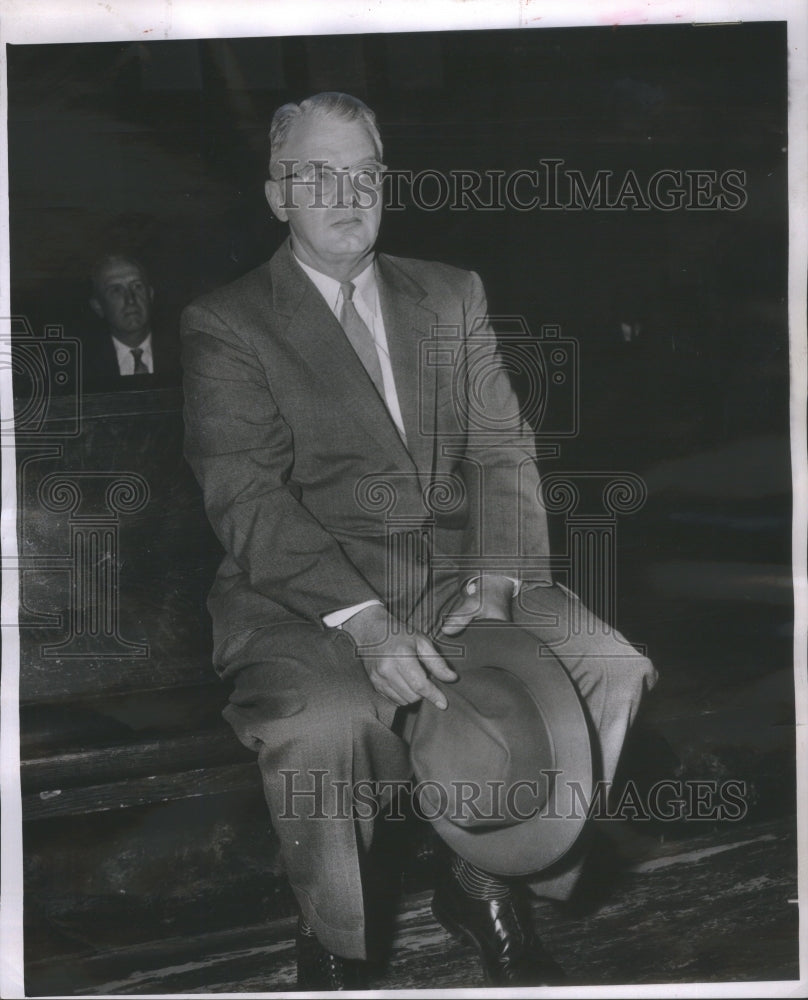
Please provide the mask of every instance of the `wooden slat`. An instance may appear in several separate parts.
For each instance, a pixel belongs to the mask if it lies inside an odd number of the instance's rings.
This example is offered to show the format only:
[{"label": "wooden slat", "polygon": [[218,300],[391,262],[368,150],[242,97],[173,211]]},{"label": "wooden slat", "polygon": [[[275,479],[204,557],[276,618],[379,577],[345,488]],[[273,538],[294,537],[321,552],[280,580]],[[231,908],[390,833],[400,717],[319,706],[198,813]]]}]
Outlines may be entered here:
[{"label": "wooden slat", "polygon": [[67,659],[39,660],[22,664],[20,675],[20,702],[31,704],[97,696],[102,692],[106,695],[151,691],[206,684],[217,680],[208,658],[197,656],[185,656],[178,650],[175,655],[137,659]]},{"label": "wooden slat", "polygon": [[183,400],[181,387],[163,387],[146,389],[84,394],[78,402],[73,394],[54,395],[49,402],[47,417],[39,434],[58,433],[60,423],[74,420],[78,409],[82,422],[92,419],[103,419],[134,415],[149,415],[157,413],[181,413]]},{"label": "wooden slat", "polygon": [[122,786],[130,779],[251,761],[255,761],[255,755],[242,746],[230,730],[223,727],[221,729],[122,745],[103,746],[21,761],[21,781],[23,793],[36,792],[92,785],[118,780]]},{"label": "wooden slat", "polygon": [[260,775],[255,762],[186,771],[174,774],[148,776],[115,783],[76,788],[43,790],[23,796],[23,821],[30,821],[114,810],[209,795],[252,790],[261,795]]}]

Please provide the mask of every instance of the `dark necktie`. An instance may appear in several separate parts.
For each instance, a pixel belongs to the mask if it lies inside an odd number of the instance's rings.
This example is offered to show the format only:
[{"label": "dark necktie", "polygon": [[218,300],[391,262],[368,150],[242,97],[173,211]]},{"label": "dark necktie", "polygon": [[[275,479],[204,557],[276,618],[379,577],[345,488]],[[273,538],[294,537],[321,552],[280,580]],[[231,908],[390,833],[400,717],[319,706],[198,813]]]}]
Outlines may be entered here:
[{"label": "dark necktie", "polygon": [[129,349],[134,359],[134,374],[150,374],[149,370],[145,363],[142,361],[143,349],[141,348]]},{"label": "dark necktie", "polygon": [[343,282],[341,286],[343,303],[340,315],[340,322],[351,344],[383,400],[385,399],[383,379],[378,355],[372,333],[359,315],[353,301],[355,287],[352,282]]}]

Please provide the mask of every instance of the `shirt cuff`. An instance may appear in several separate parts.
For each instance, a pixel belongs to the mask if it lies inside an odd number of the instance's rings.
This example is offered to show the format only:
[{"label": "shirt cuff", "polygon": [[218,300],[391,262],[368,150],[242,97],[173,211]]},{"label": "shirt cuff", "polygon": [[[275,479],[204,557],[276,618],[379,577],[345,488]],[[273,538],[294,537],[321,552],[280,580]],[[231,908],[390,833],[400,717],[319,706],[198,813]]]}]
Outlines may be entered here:
[{"label": "shirt cuff", "polygon": [[[478,589],[478,582],[481,578],[481,576],[477,576],[469,579],[464,586],[466,593],[471,594],[475,594]],[[519,593],[523,582],[520,580],[503,574],[502,578],[509,580],[513,586],[513,590],[512,597],[516,597]]]},{"label": "shirt cuff", "polygon": [[381,606],[382,602],[377,599],[373,599],[322,616],[323,623],[326,627],[335,628],[341,628],[344,623],[361,611],[371,606],[377,605]]}]

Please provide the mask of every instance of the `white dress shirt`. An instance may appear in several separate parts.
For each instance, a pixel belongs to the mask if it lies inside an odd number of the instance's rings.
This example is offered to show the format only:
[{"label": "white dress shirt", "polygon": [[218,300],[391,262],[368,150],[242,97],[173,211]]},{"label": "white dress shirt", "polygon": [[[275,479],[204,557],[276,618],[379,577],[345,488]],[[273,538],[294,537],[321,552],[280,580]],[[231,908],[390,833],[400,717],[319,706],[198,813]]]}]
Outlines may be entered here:
[{"label": "white dress shirt", "polygon": [[[122,376],[134,375],[135,360],[130,347],[111,335],[112,340],[116,353],[119,371]],[[152,336],[150,332],[145,339],[136,347],[142,350],[141,361],[148,369],[149,373],[154,373],[152,346]]]}]

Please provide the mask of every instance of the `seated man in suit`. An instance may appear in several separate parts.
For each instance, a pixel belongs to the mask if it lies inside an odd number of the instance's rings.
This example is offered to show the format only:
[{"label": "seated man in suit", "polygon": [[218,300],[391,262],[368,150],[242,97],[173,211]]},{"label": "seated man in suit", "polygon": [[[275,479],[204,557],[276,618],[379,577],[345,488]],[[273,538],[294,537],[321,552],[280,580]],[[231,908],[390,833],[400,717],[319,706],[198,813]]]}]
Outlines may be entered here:
[{"label": "seated man in suit", "polygon": [[[143,266],[134,258],[119,254],[109,254],[98,260],[91,271],[92,294],[90,300],[91,310],[104,322],[105,330],[94,336],[85,337],[82,345],[84,382],[91,389],[144,386],[152,384],[151,376],[169,376],[178,372],[178,351],[162,339],[155,336],[152,323],[154,292]],[[126,384],[119,380],[127,377]]]},{"label": "seated man in suit", "polygon": [[[570,629],[577,598],[551,581],[546,516],[540,503],[533,433],[525,424],[487,321],[483,288],[477,275],[438,263],[390,257],[375,250],[381,217],[382,144],[373,112],[352,96],[328,93],[279,109],[273,118],[267,199],[275,217],[289,225],[290,237],[266,264],[187,307],[182,322],[187,457],[202,485],[208,515],[226,553],[208,602],[214,620],[214,665],[234,686],[225,715],[244,744],[255,750],[286,871],[301,909],[297,936],[299,985],[314,991],[362,986],[367,960],[373,817],[340,808],[333,795],[351,784],[409,779],[411,767],[399,717],[423,699],[445,709],[443,685],[456,677],[432,642],[437,633],[456,634],[476,618],[523,622],[547,643],[562,643],[561,660],[584,699],[599,739],[601,774],[609,781],[644,688],[655,681],[654,668],[615,632]],[[537,985],[559,980],[560,970],[543,952],[513,886],[455,857],[440,884],[440,911],[477,943],[489,985]],[[534,892],[562,899],[572,891],[581,862],[573,858],[567,866],[529,881]],[[425,366],[421,348],[442,338],[451,364]],[[484,422],[457,401],[459,396],[485,406]]]}]

